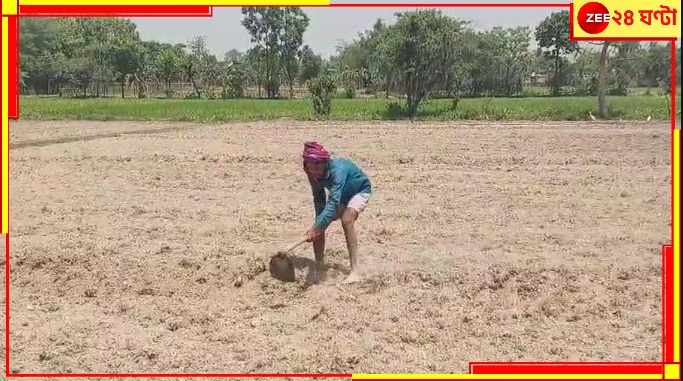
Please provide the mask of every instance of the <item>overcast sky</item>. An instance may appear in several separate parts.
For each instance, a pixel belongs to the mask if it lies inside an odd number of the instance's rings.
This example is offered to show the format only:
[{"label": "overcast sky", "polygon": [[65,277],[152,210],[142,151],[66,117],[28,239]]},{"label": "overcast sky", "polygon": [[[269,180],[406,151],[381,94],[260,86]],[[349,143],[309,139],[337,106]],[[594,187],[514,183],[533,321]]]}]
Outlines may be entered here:
[{"label": "overcast sky", "polygon": [[[239,7],[215,7],[213,18],[134,18],[142,39],[151,39],[163,42],[185,42],[195,35],[206,35],[210,50],[220,58],[230,49],[246,50],[251,47],[248,33],[240,23],[242,15]],[[318,53],[326,57],[334,53],[339,40],[351,40],[361,31],[371,28],[378,17],[392,22],[394,11],[413,9],[415,7],[360,7],[356,8],[320,7],[302,8],[310,18],[310,25],[304,37],[304,43],[309,45]],[[502,7],[498,8],[484,7],[441,7],[440,9],[447,15],[471,21],[475,29],[489,29],[496,26],[506,27],[529,26],[533,27],[553,12],[569,8],[565,7],[530,7],[524,8]],[[568,3],[560,0],[526,0],[527,3]],[[490,1],[482,0],[469,2],[485,3],[489,2],[498,4],[520,2],[505,0]],[[375,3],[416,3],[413,1],[393,1],[371,0]],[[431,5],[449,1],[430,0]],[[358,1],[342,1],[334,3],[358,3]]]}]

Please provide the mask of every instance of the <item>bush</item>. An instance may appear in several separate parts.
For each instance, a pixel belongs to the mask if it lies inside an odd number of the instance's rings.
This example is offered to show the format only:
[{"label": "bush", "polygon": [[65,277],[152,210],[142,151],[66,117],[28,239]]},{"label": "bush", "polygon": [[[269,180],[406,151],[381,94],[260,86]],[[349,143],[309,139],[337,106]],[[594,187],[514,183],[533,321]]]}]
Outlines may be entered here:
[{"label": "bush", "polygon": [[614,96],[627,96],[627,89],[622,87],[615,87],[617,88],[612,88],[608,89],[607,94],[607,95]]},{"label": "bush", "polygon": [[404,109],[398,102],[394,101],[387,104],[386,117],[387,119],[392,120],[396,120],[404,118],[406,114]]},{"label": "bush", "polygon": [[331,106],[333,98],[336,95],[337,87],[335,80],[330,75],[324,75],[319,77],[309,80],[307,84],[308,89],[311,95],[314,109],[317,115],[329,115],[331,111]]},{"label": "bush", "polygon": [[351,99],[355,98],[356,93],[355,89],[351,86],[347,86],[345,89],[345,93],[344,95],[346,99]]}]

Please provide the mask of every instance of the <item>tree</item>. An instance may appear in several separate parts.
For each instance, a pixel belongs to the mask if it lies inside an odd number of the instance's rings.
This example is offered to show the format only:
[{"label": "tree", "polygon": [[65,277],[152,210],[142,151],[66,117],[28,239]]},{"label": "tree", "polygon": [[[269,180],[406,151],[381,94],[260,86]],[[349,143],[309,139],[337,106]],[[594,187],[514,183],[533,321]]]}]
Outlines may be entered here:
[{"label": "tree", "polygon": [[264,57],[265,55],[263,49],[259,46],[255,46],[248,50],[245,59],[248,69],[246,73],[249,82],[258,85],[258,97],[261,98],[264,81],[264,76],[266,63]]},{"label": "tree", "polygon": [[641,70],[647,81],[649,86],[659,86],[659,84],[662,80],[670,82],[671,74],[671,48],[665,45],[655,42],[651,42],[648,46],[644,53],[644,62],[642,63]]},{"label": "tree", "polygon": [[610,88],[609,95],[619,95],[623,96],[627,95],[629,87],[637,82],[639,75],[637,71],[638,58],[641,48],[640,42],[619,42],[611,44],[611,53],[608,58],[608,71],[610,75],[608,88]]},{"label": "tree", "polygon": [[596,95],[597,74],[599,58],[599,53],[592,49],[582,49],[576,56],[571,65],[570,70],[572,74],[570,84],[578,89],[577,90],[576,95]]},{"label": "tree", "polygon": [[279,95],[280,77],[279,42],[279,38],[283,28],[282,21],[282,9],[278,7],[242,7],[242,11],[243,17],[242,24],[247,30],[251,37],[251,41],[257,45],[257,49],[253,50],[253,56],[258,60],[260,65],[264,70],[258,72],[265,75],[261,81],[265,86],[268,98],[275,98]]},{"label": "tree", "polygon": [[530,40],[530,32],[528,28],[504,28],[496,27],[489,31],[469,34],[467,40],[472,44],[467,46],[467,53],[464,61],[466,69],[470,79],[470,91],[475,94],[482,95],[500,95],[509,97],[521,92],[524,82],[531,73],[530,64],[531,60],[529,48]]},{"label": "tree", "polygon": [[309,24],[309,18],[299,7],[242,7],[243,18],[242,24],[250,34],[252,43],[257,44],[252,52],[262,63],[265,85],[268,98],[279,97],[280,75],[284,75],[290,86],[290,96],[293,92],[293,82],[297,76],[299,63],[297,59],[303,40],[303,35]]},{"label": "tree", "polygon": [[453,71],[458,61],[458,53],[460,44],[459,36],[467,23],[445,16],[438,10],[419,10],[398,14],[397,23],[389,27],[380,47],[382,54],[390,68],[394,82],[406,99],[405,111],[410,118],[415,116],[421,103],[439,86],[445,76]]},{"label": "tree", "polygon": [[388,64],[385,58],[379,50],[379,46],[382,43],[384,34],[388,29],[382,19],[377,19],[372,28],[361,33],[357,38],[350,42],[341,42],[337,47],[337,56],[331,57],[328,68],[335,71],[348,70],[355,71],[360,74],[363,88],[371,87],[376,91],[386,87],[390,79]]},{"label": "tree", "polygon": [[129,76],[128,87],[133,86],[137,88],[138,98],[143,98],[149,96],[149,83],[155,81],[159,82],[160,80],[157,75],[157,70],[156,63],[164,48],[172,46],[169,44],[164,44],[154,41],[141,41],[139,51],[139,63],[137,69],[132,76]]},{"label": "tree", "polygon": [[300,83],[305,83],[309,80],[317,77],[321,74],[322,66],[322,58],[318,55],[306,44],[301,50],[299,54],[300,66],[299,79]]},{"label": "tree", "polygon": [[111,66],[118,81],[120,81],[121,91],[121,97],[125,99],[125,89],[128,77],[135,74],[139,69],[142,63],[142,47],[139,35],[135,24],[130,19],[114,18],[104,18],[103,32],[104,36],[101,40],[110,56]]},{"label": "tree", "polygon": [[298,58],[303,40],[303,35],[309,25],[310,19],[299,7],[284,7],[282,13],[282,20],[283,26],[280,38],[280,48],[279,48],[283,72],[288,83],[290,92],[290,97],[294,97],[293,89],[293,85],[299,73],[299,62]]},{"label": "tree", "polygon": [[206,36],[194,36],[187,44],[188,53],[182,60],[182,67],[187,79],[192,83],[197,98],[201,98],[202,94],[202,88],[199,83],[205,86],[216,82],[216,66],[217,62],[216,58],[209,53],[206,41]]},{"label": "tree", "polygon": [[557,97],[560,93],[560,89],[565,79],[563,75],[564,63],[563,57],[579,51],[579,46],[577,42],[570,40],[570,16],[569,11],[564,10],[559,12],[555,12],[545,19],[537,26],[535,34],[537,43],[543,50],[545,56],[552,60],[554,67],[554,74],[551,82],[552,88],[552,94]]},{"label": "tree", "polygon": [[174,46],[166,45],[161,50],[157,56],[154,64],[156,69],[156,77],[163,83],[167,97],[172,98],[172,91],[171,86],[173,82],[180,79],[183,71],[182,65],[186,62],[185,54],[183,51],[185,45],[178,45]]},{"label": "tree", "polygon": [[530,73],[529,64],[530,30],[524,26],[519,28],[502,29],[494,28],[494,34],[499,42],[499,51],[497,55],[499,60],[499,67],[502,80],[502,91],[505,96],[510,97],[521,92],[524,82]]},{"label": "tree", "polygon": [[221,96],[223,99],[234,98],[241,98],[244,94],[244,90],[245,74],[243,70],[242,63],[239,61],[224,61],[218,63],[217,67],[218,69],[217,82],[222,87]]},{"label": "tree", "polygon": [[602,45],[599,61],[597,80],[598,111],[599,116],[603,118],[608,118],[608,108],[605,96],[606,92],[606,88],[607,62],[609,49],[612,43],[611,41],[605,41]]},{"label": "tree", "polygon": [[[269,98],[279,97],[281,85],[288,85],[290,96],[296,83],[303,84],[324,74],[351,97],[361,88],[368,93],[387,92],[405,99],[405,113],[415,113],[422,101],[431,97],[486,96],[517,96],[528,83],[539,84],[549,75],[552,92],[558,96],[562,86],[571,86],[578,91],[571,94],[598,94],[599,113],[606,116],[606,96],[625,93],[633,86],[658,87],[661,94],[670,92],[672,76],[680,84],[680,47],[676,44],[677,66],[672,72],[671,63],[672,47],[662,43],[609,43],[601,62],[601,48],[581,49],[568,39],[568,13],[554,13],[535,28],[535,37],[539,44],[538,49],[530,49],[530,30],[526,28],[497,28],[475,32],[464,23],[437,13],[422,12],[398,14],[396,24],[390,25],[379,19],[348,42],[340,42],[334,56],[324,59],[303,42],[303,35],[309,19],[299,8],[256,8],[244,7],[242,23],[253,41],[251,49],[243,52],[232,49],[219,59],[208,51],[206,37],[198,36],[183,44],[170,44],[144,40],[139,37],[135,23],[126,18],[29,18],[23,21],[19,40],[21,56],[19,77],[21,93],[67,94],[67,90],[76,89],[80,96],[127,96],[127,92],[136,91],[138,97],[145,97],[155,91],[154,83],[171,98],[174,82],[193,82],[193,97],[212,97],[218,88],[223,98],[241,97],[249,86],[258,85],[259,97],[264,87]],[[602,82],[598,93],[598,76]]]},{"label": "tree", "polygon": [[112,65],[115,69],[119,80],[121,84],[121,97],[125,99],[125,89],[128,76],[132,75],[138,72],[142,64],[143,57],[142,54],[142,46],[135,42],[131,41],[120,44],[122,45],[113,47],[111,53],[113,57],[112,61]]},{"label": "tree", "polygon": [[224,61],[229,63],[232,62],[243,62],[245,59],[245,54],[235,49],[232,49],[225,53],[224,57]]},{"label": "tree", "polygon": [[20,64],[20,72],[23,83],[22,87],[30,87],[44,94],[51,94],[60,84],[62,77],[62,70],[57,63],[64,60],[61,56],[58,44],[59,25],[57,20],[48,18],[24,18],[21,23],[19,42],[21,55]]}]

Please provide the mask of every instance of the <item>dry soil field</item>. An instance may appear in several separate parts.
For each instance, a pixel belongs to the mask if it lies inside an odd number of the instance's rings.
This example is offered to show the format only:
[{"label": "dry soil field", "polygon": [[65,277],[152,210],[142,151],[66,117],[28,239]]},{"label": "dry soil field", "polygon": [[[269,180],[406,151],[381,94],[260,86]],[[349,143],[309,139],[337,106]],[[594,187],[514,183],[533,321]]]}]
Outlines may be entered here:
[{"label": "dry soil field", "polygon": [[[670,130],[667,124],[582,124],[578,123],[422,125],[370,124],[306,124],[289,121],[215,126],[82,122],[76,123],[19,121],[11,124],[11,367],[13,372],[397,372],[432,373],[467,372],[467,361],[658,361],[661,351],[661,244],[670,241]],[[309,245],[296,250],[298,282],[283,285],[264,272],[269,255],[299,239],[313,220],[311,193],[299,162],[303,140],[317,139],[338,155],[350,156],[364,167],[374,184],[374,196],[358,223],[362,263],[367,267],[362,283],[341,285],[348,266],[342,229],[337,223],[329,230],[327,279],[313,284],[307,268],[313,255]]]}]

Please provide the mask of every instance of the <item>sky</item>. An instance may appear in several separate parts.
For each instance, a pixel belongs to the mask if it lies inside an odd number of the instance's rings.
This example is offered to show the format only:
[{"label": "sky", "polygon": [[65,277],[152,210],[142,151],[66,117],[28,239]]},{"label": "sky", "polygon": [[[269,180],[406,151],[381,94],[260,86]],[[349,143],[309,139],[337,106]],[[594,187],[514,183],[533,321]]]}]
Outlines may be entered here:
[{"label": "sky", "polygon": [[[185,42],[196,35],[205,35],[210,51],[221,59],[228,50],[234,49],[245,51],[252,47],[248,33],[241,24],[241,11],[239,7],[213,7],[213,18],[134,18],[142,39],[173,43]],[[304,12],[310,17],[310,24],[304,36],[304,44],[308,44],[317,53],[325,57],[334,54],[340,41],[349,41],[356,37],[359,32],[370,29],[377,19],[381,18],[390,23],[394,20],[394,13],[403,10],[416,9],[412,7],[303,7]],[[502,7],[498,8],[488,7],[440,7],[444,14],[471,21],[475,30],[486,30],[496,26],[503,27],[535,26],[553,12],[569,8],[567,7]],[[493,3],[502,4],[520,2],[507,0],[488,1],[484,0],[474,0],[467,3]],[[416,1],[397,0],[393,1],[372,0],[372,4],[391,3],[416,3]],[[526,3],[568,3],[561,0],[527,0]],[[429,0],[430,4],[447,3],[458,3],[454,0]],[[333,0],[334,3],[359,3],[359,1]]]}]

